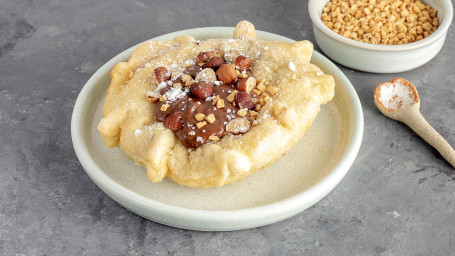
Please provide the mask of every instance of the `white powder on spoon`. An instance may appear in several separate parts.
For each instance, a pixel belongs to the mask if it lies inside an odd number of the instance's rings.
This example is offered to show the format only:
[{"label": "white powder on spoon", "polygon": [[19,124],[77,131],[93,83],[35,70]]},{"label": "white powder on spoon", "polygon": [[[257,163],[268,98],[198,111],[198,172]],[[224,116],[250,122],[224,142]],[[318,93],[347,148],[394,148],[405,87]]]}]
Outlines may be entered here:
[{"label": "white powder on spoon", "polygon": [[416,101],[415,95],[409,86],[396,82],[394,83],[388,83],[381,86],[379,93],[379,100],[385,108],[390,109],[405,109]]}]

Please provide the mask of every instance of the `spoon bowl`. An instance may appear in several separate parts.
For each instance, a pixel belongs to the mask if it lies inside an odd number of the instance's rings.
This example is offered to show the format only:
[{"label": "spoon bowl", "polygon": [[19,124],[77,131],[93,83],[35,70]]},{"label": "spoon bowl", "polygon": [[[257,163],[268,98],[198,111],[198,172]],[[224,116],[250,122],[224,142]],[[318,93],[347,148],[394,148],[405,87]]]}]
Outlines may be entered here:
[{"label": "spoon bowl", "polygon": [[406,124],[428,143],[432,146],[455,168],[455,150],[450,145],[425,119],[420,112],[420,99],[416,88],[412,84],[412,83],[402,78],[396,78],[391,81],[382,83],[377,86],[374,93],[374,101],[381,113],[390,118],[402,122]]},{"label": "spoon bowl", "polygon": [[379,110],[385,115],[395,120],[402,121],[402,118],[409,116],[408,112],[412,112],[419,111],[420,105],[420,99],[417,91],[415,87],[410,82],[405,79],[401,78],[396,78],[389,82],[384,82],[378,85],[375,90],[374,95],[375,103]]}]

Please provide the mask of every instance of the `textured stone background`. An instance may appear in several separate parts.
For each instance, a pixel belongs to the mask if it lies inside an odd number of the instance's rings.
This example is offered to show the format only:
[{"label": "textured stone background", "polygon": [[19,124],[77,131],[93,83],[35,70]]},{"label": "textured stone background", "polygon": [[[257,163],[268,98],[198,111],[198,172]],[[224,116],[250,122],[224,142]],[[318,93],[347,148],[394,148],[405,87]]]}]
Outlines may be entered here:
[{"label": "textured stone background", "polygon": [[163,226],[135,215],[105,195],[86,175],[74,153],[70,136],[70,119],[74,103],[83,85],[101,65],[120,52],[140,42],[165,33],[201,26],[234,26],[238,20],[249,19],[260,29],[295,39],[307,39],[314,42],[306,1],[185,1],[112,1],[0,0],[0,255],[307,255],[455,255],[455,170],[406,126],[381,116],[374,106],[372,95],[377,84],[400,75],[413,82],[419,90],[423,115],[451,144],[455,146],[455,34],[452,26],[443,49],[431,62],[415,70],[398,74],[371,74],[340,67],[352,82],[362,102],[365,120],[364,138],[360,152],[351,170],[334,191],[316,205],[294,217],[269,226],[236,232],[196,232]]}]

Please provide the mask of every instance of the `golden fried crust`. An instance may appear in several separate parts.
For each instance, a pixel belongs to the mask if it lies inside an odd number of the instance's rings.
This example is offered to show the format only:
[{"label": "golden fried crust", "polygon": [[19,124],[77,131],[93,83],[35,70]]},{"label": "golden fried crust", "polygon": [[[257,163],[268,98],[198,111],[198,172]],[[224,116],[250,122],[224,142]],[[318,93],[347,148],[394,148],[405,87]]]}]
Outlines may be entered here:
[{"label": "golden fried crust", "polygon": [[[310,63],[313,46],[309,41],[301,41],[290,44],[283,42],[264,41],[256,38],[254,26],[245,20],[236,25],[232,39],[211,39],[199,42],[188,36],[180,36],[172,40],[164,42],[150,40],[140,45],[133,53],[128,62],[118,63],[111,72],[111,81],[103,108],[103,117],[98,126],[98,130],[103,136],[106,146],[111,147],[119,146],[128,156],[147,168],[147,175],[152,182],[159,182],[166,177],[184,186],[199,187],[220,186],[240,180],[271,164],[292,148],[301,138],[320,110],[320,106],[333,98],[335,85],[333,77],[325,74],[317,67]],[[155,90],[158,83],[153,72],[156,67],[165,66],[172,72],[181,72],[190,60],[194,60],[200,51],[215,49],[222,53],[227,61],[234,61],[239,54],[245,54],[251,57],[253,61],[251,71],[256,79],[265,79],[267,87],[278,87],[278,92],[271,96],[272,100],[265,104],[259,112],[258,124],[242,135],[227,135],[217,142],[212,142],[196,149],[188,149],[180,142],[171,130],[164,127],[162,123],[155,120],[155,105],[147,101],[147,92]]]}]

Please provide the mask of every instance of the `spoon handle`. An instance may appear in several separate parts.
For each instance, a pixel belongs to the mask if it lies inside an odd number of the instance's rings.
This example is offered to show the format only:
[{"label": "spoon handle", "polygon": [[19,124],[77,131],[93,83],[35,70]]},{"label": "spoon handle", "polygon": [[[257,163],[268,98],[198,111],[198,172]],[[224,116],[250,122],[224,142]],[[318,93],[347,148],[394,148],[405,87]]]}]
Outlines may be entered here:
[{"label": "spoon handle", "polygon": [[428,143],[436,149],[455,169],[455,151],[450,145],[424,118],[418,110],[412,117],[406,120],[405,123],[422,138]]}]

